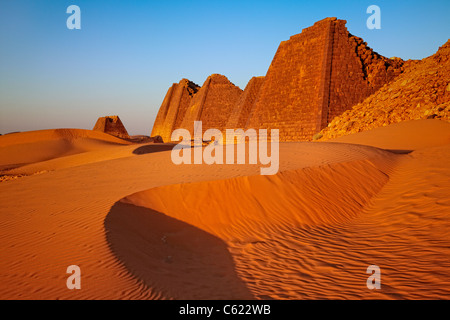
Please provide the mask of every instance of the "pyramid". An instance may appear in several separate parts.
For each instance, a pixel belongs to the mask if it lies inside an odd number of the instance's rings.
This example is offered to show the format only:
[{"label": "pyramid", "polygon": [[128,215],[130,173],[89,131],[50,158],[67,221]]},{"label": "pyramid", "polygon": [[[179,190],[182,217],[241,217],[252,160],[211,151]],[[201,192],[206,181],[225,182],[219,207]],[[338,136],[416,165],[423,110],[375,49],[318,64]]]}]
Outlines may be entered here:
[{"label": "pyramid", "polygon": [[176,117],[166,110],[175,88],[170,88],[159,111],[152,133],[161,135],[165,141],[170,139],[171,131],[179,126],[188,129],[193,135],[193,121],[203,120],[203,132],[209,128],[215,128],[220,130],[241,128],[248,129],[279,129],[280,141],[300,141],[309,140],[329,124],[333,118],[356,105],[385,85],[393,80],[403,72],[405,62],[398,58],[387,58],[375,53],[361,38],[351,35],[345,26],[346,21],[335,18],[326,18],[307,28],[299,34],[291,36],[289,40],[281,42],[265,77],[252,77],[244,91],[235,86],[223,75],[212,74],[198,91],[190,95],[190,101],[182,104],[175,98]]},{"label": "pyramid", "polygon": [[183,118],[194,96],[198,91],[201,88],[193,82],[183,78],[179,83],[174,83],[167,93],[156,117],[154,126],[152,130],[151,136],[155,136],[157,135],[161,136],[164,141],[170,141],[172,131],[180,127]]},{"label": "pyramid", "polygon": [[210,128],[215,128],[221,130],[225,129],[230,113],[242,94],[242,90],[229,81],[225,76],[218,74],[213,74],[209,76],[201,87],[186,79],[181,80],[179,84],[173,84],[167,93],[157,115],[152,131],[152,136],[159,135],[166,141],[170,141],[173,130],[180,128],[184,128],[188,130],[193,137],[193,131],[194,121],[203,121],[203,132]]},{"label": "pyramid", "polygon": [[213,128],[221,130],[225,129],[229,116],[234,106],[237,102],[242,94],[242,90],[229,81],[225,76],[218,74],[213,74],[207,78],[207,79],[187,110],[182,123],[182,127],[188,129],[193,136],[193,121],[202,121],[203,125],[203,132],[209,128]]},{"label": "pyramid", "polygon": [[130,137],[127,132],[127,131],[124,126],[120,119],[117,115],[113,116],[110,116],[100,117],[97,121],[93,129],[93,130],[102,132],[124,139],[129,139]]},{"label": "pyramid", "polygon": [[243,93],[238,101],[235,105],[231,113],[227,123],[226,128],[244,128],[248,120],[251,110],[257,99],[260,93],[260,90],[265,79],[265,77],[252,77],[245,88]]},{"label": "pyramid", "polygon": [[325,127],[336,116],[360,102],[400,74],[402,70],[403,61],[399,58],[391,59],[380,56],[367,46],[363,40],[350,34],[345,27],[346,21],[333,18],[326,18],[305,29],[300,33],[281,43],[269,68],[258,98],[252,110],[246,128],[280,129],[280,141],[291,141],[310,140],[313,135]]}]

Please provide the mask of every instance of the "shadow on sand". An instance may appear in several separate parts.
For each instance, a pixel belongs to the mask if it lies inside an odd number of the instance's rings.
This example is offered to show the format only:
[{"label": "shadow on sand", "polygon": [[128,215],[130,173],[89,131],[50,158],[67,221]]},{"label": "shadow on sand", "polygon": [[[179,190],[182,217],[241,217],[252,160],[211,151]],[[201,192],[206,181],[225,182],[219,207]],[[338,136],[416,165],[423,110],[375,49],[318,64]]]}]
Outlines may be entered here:
[{"label": "shadow on sand", "polygon": [[175,145],[176,144],[150,144],[148,145],[140,146],[133,151],[133,154],[135,154],[139,155],[152,153],[170,150],[172,150]]},{"label": "shadow on sand", "polygon": [[387,151],[397,154],[409,154],[415,150],[408,150],[392,149],[384,149]]},{"label": "shadow on sand", "polygon": [[130,273],[144,284],[149,289],[165,298],[184,299],[250,299],[254,298],[242,280],[237,276],[233,260],[224,241],[204,231],[186,223],[150,209],[125,203],[119,201],[112,207],[105,220],[104,224],[108,245],[117,258],[123,263]]}]

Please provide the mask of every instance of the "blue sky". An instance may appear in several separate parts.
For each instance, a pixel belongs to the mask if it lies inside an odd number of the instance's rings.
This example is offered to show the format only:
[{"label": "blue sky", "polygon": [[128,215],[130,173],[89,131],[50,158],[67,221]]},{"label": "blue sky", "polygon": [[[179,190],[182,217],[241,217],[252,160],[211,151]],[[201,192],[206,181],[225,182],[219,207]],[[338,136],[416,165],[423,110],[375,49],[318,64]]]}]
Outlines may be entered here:
[{"label": "blue sky", "polygon": [[[347,28],[353,34],[363,38],[372,49],[387,57],[397,56],[406,59],[419,59],[432,55],[450,36],[450,1],[339,1],[175,1],[53,0],[0,0],[0,133],[62,127],[91,129],[99,116],[118,114],[131,134],[150,134],[154,119],[169,86],[183,78],[187,78],[201,85],[211,73],[225,74],[232,82],[243,89],[252,76],[265,75],[279,43],[319,20],[332,16],[347,20]],[[81,8],[81,30],[70,30],[66,28],[67,7],[74,4]],[[381,30],[370,30],[366,27],[367,7],[374,4],[381,8]]]}]

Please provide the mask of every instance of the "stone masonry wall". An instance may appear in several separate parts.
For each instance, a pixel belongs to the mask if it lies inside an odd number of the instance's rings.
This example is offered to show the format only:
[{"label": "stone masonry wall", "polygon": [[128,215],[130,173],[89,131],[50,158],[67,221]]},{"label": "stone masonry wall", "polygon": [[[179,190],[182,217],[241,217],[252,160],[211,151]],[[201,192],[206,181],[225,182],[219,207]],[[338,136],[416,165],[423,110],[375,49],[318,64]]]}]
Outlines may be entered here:
[{"label": "stone masonry wall", "polygon": [[[222,75],[215,74],[210,76],[211,82],[203,105],[201,114],[199,118],[202,122],[203,126],[203,132],[210,128],[218,129],[222,131],[226,128],[226,125],[235,105],[237,104],[243,92],[240,88],[231,83],[226,77]],[[189,125],[193,128],[193,122]]]},{"label": "stone masonry wall", "polygon": [[326,45],[329,43],[331,19],[326,19],[315,23],[312,27],[304,29],[302,33],[293,36],[287,41],[281,42],[267,73],[265,80],[247,123],[246,128],[255,128],[280,129],[280,141],[295,140],[302,140],[313,135],[316,130],[316,119],[322,97],[326,91],[324,87],[323,79],[326,73],[329,49]]},{"label": "stone masonry wall", "polygon": [[238,101],[235,105],[226,125],[226,129],[244,128],[249,117],[252,108],[256,100],[260,93],[260,90],[264,81],[265,77],[252,77],[248,83]]}]

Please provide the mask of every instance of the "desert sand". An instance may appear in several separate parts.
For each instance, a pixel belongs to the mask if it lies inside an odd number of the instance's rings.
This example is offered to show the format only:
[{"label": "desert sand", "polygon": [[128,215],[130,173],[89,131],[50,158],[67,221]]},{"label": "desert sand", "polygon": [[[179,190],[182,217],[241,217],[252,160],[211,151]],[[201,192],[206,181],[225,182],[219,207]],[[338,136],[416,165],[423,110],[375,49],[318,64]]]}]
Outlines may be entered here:
[{"label": "desert sand", "polygon": [[[322,142],[280,142],[280,172],[273,176],[259,176],[259,165],[173,165],[170,158],[171,144],[135,144],[98,132],[87,130],[63,129],[11,134],[0,137],[0,166],[4,178],[0,185],[0,299],[352,299],[449,299],[450,292],[450,123],[434,119],[406,122]],[[76,264],[81,268],[81,290],[69,290],[66,286],[66,267]],[[381,290],[368,290],[366,268],[373,263],[381,268]]]}]

